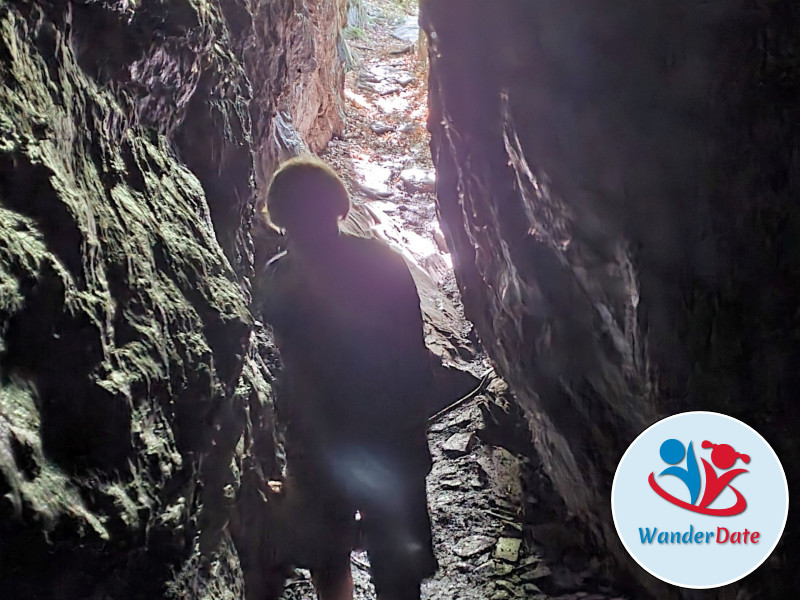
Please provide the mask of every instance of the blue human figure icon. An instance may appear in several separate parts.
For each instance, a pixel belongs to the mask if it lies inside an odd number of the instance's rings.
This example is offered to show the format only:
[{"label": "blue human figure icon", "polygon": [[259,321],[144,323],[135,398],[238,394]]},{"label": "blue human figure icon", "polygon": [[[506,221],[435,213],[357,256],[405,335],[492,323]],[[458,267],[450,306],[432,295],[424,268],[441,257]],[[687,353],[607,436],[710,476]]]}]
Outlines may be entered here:
[{"label": "blue human figure icon", "polygon": [[[660,451],[660,456],[667,464],[674,465],[662,471],[658,476],[668,475],[672,475],[677,477],[682,480],[689,490],[692,505],[694,505],[699,495],[701,486],[701,481],[700,472],[691,441],[687,451],[684,447],[683,443],[676,439],[668,439],[661,444]],[[686,468],[675,466],[684,459],[684,454],[686,457]]]}]

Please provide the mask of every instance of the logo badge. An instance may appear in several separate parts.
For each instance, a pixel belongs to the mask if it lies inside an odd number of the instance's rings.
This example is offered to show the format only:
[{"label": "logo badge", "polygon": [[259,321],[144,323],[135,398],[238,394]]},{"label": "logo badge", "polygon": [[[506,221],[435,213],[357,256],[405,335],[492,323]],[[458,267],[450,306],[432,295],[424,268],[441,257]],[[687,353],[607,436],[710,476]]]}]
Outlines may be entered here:
[{"label": "logo badge", "polygon": [[[725,516],[738,515],[746,509],[747,503],[743,495],[730,484],[734,478],[749,471],[742,468],[729,470],[739,458],[746,463],[750,462],[750,456],[736,452],[729,444],[714,444],[706,440],[702,442],[702,449],[713,449],[710,455],[713,467],[705,458],[701,458],[706,478],[701,475],[691,441],[687,451],[680,441],[673,438],[664,441],[661,445],[660,454],[665,463],[672,465],[661,472],[658,476],[671,475],[678,477],[687,487],[690,497],[689,503],[675,497],[663,489],[656,481],[654,472],[650,473],[648,480],[650,487],[659,495],[670,503],[690,511],[708,515]],[[708,507],[727,487],[736,494],[736,504],[726,508],[712,508]],[[704,478],[705,479],[704,494],[697,505]],[[677,466],[686,456],[685,467]],[[719,475],[714,466],[725,472]]]},{"label": "logo badge", "polygon": [[722,414],[706,412],[688,412],[664,419],[647,429],[629,447],[619,464],[612,488],[612,511],[616,528],[627,551],[645,570],[668,583],[689,588],[713,588],[731,583],[749,574],[769,556],[779,541],[788,516],[788,488],[784,472],[774,451],[757,432],[742,422]]}]

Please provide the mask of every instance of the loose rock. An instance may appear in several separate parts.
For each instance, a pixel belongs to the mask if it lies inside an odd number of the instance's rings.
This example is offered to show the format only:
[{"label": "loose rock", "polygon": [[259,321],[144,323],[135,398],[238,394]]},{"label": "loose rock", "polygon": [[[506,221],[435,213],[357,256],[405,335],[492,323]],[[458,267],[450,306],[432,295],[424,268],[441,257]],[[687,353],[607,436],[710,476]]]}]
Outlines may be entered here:
[{"label": "loose rock", "polygon": [[435,188],[435,176],[433,172],[424,170],[419,168],[412,168],[401,171],[400,179],[408,192],[413,193],[417,192],[432,193]]},{"label": "loose rock", "polygon": [[531,581],[551,576],[552,572],[548,566],[543,564],[539,564],[538,566],[531,570],[523,572],[520,576],[520,579],[524,581]]},{"label": "loose rock", "polygon": [[383,96],[399,92],[401,88],[396,84],[391,82],[383,81],[376,82],[362,81],[359,85],[366,90],[371,91]]},{"label": "loose rock", "polygon": [[413,43],[417,42],[419,35],[419,25],[417,16],[408,16],[402,23],[393,30],[392,36],[402,41]]},{"label": "loose rock", "polygon": [[477,440],[473,432],[460,432],[452,435],[444,444],[442,449],[445,454],[453,457],[462,456],[470,452]]},{"label": "loose rock", "polygon": [[462,558],[469,558],[480,554],[489,550],[496,541],[493,537],[477,535],[462,539],[454,546],[453,550],[455,554]]},{"label": "loose rock", "polygon": [[357,185],[361,192],[362,192],[367,196],[371,198],[382,199],[388,198],[392,196],[392,191],[385,187],[381,187],[364,183],[358,182]]},{"label": "loose rock", "polygon": [[370,129],[375,133],[379,135],[395,131],[395,126],[380,122],[375,122],[370,124]]},{"label": "loose rock", "polygon": [[510,562],[515,562],[518,560],[521,543],[521,540],[517,538],[513,538],[503,537],[498,540],[494,555],[496,558]]},{"label": "loose rock", "polygon": [[438,228],[433,231],[433,237],[437,247],[442,253],[449,254],[449,250],[447,247],[446,242],[442,233]]}]

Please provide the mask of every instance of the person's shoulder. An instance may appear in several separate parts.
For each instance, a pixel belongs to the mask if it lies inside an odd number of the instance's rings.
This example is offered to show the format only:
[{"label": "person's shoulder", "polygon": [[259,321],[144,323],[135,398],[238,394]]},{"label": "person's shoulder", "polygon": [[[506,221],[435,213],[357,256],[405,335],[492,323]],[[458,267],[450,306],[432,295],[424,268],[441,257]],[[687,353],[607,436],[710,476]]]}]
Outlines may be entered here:
[{"label": "person's shoulder", "polygon": [[384,241],[373,237],[369,238],[349,235],[345,235],[343,238],[344,243],[348,245],[351,251],[355,253],[364,260],[368,261],[377,267],[408,269],[401,254]]},{"label": "person's shoulder", "polygon": [[352,249],[351,256],[355,256],[351,264],[358,272],[362,273],[371,284],[389,295],[396,295],[400,297],[407,297],[413,292],[416,296],[416,287],[410,270],[403,255],[381,239],[373,238],[358,238],[353,237],[347,241]]}]

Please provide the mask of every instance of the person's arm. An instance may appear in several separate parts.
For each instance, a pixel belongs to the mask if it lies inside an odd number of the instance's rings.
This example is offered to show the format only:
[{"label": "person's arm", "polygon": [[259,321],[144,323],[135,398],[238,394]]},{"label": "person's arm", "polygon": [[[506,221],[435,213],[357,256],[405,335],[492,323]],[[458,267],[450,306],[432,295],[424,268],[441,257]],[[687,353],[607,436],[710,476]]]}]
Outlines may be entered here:
[{"label": "person's arm", "polygon": [[[259,319],[271,330],[274,344],[279,345],[280,331],[285,328],[287,317],[284,306],[286,302],[286,293],[281,272],[285,266],[279,261],[284,260],[286,252],[277,255],[263,265],[257,272],[253,282],[252,312]],[[278,373],[272,373],[277,378],[271,382],[274,394],[273,399],[278,424],[282,427],[286,427],[292,419],[291,407],[286,390],[286,376]]]},{"label": "person's arm", "polygon": [[395,254],[394,282],[392,286],[391,321],[392,334],[390,338],[394,359],[395,376],[410,404],[408,408],[413,412],[413,420],[417,425],[426,421],[428,412],[433,383],[433,372],[430,353],[425,344],[424,333],[424,325],[418,292],[410,271],[402,257]]}]

